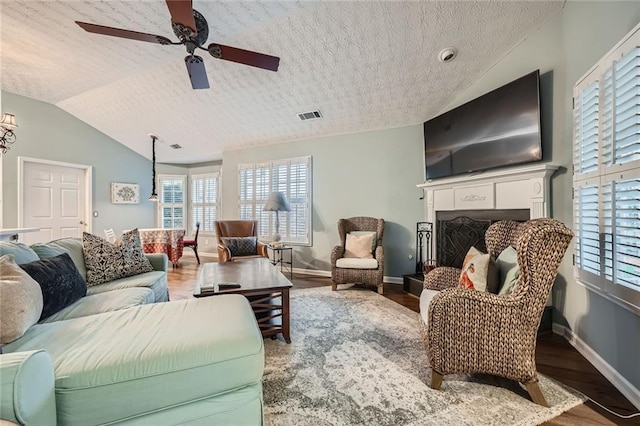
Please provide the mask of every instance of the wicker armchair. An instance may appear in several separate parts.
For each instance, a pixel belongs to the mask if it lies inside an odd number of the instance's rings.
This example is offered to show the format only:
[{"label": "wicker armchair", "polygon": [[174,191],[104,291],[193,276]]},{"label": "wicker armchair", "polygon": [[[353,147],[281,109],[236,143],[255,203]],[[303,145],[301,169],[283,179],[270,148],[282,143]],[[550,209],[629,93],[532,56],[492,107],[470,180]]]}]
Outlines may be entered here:
[{"label": "wicker armchair", "polygon": [[423,338],[432,370],[431,387],[439,390],[444,375],[455,373],[483,373],[505,377],[523,383],[535,404],[548,405],[538,385],[535,356],[537,330],[559,266],[573,236],[572,231],[556,219],[535,219],[524,223],[501,221],[490,226],[485,235],[487,249],[494,259],[510,244],[516,249],[520,274],[518,283],[513,293],[499,296],[494,294],[457,288],[460,270],[447,267],[436,268],[425,277],[423,294],[433,290],[443,290],[433,296],[428,306],[421,300],[420,324]]},{"label": "wicker armchair", "polygon": [[[332,289],[337,291],[337,284],[352,283],[358,283],[376,285],[379,294],[383,294],[383,282],[384,254],[382,243],[384,228],[384,219],[368,217],[353,217],[338,220],[338,231],[340,238],[340,245],[334,247],[331,254]],[[344,258],[346,234],[353,231],[375,231],[377,236],[375,252],[373,253],[375,261],[376,267],[367,269],[349,267],[349,268],[337,267],[338,259]]]}]

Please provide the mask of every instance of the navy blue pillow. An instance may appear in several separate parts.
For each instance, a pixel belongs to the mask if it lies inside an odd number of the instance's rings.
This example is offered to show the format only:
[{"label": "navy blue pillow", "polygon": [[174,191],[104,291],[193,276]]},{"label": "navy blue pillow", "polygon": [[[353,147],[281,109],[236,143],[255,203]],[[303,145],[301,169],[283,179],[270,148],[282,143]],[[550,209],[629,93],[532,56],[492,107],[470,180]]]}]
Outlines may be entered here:
[{"label": "navy blue pillow", "polygon": [[63,309],[86,295],[87,289],[86,283],[78,271],[69,254],[65,253],[60,255],[20,265],[40,286],[43,294],[43,309],[40,319],[40,321]]}]

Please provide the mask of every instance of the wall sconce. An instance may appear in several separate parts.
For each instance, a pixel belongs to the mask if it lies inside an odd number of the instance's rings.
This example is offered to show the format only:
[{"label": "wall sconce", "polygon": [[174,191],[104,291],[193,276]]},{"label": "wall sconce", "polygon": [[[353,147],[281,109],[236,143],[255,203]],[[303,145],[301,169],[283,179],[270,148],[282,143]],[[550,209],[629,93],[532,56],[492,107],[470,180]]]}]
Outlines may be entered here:
[{"label": "wall sconce", "polygon": [[153,134],[149,134],[152,140],[152,192],[149,198],[150,201],[158,201],[158,196],[156,192],[156,157],[155,144],[158,137]]},{"label": "wall sconce", "polygon": [[13,144],[16,140],[16,136],[12,129],[18,127],[15,119],[15,115],[7,113],[4,113],[0,121],[0,153],[5,154],[9,149],[9,145]]}]

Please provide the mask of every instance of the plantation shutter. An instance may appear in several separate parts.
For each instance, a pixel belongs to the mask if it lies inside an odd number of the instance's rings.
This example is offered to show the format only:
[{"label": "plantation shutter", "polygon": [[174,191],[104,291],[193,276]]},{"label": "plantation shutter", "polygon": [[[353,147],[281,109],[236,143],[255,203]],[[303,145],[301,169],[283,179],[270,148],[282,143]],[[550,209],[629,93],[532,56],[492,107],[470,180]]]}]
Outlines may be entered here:
[{"label": "plantation shutter", "polygon": [[160,195],[158,204],[160,223],[160,227],[165,228],[185,228],[184,219],[185,202],[184,198],[185,180],[185,176],[172,176],[164,175],[159,177]]},{"label": "plantation shutter", "polygon": [[574,89],[574,193],[575,257],[576,276],[582,282],[619,300],[625,305],[640,309],[640,46],[640,25],[620,45],[601,60]]},{"label": "plantation shutter", "polygon": [[276,191],[282,192],[286,195],[291,207],[291,212],[279,212],[280,228],[280,234],[283,242],[295,244],[310,244],[311,240],[311,156],[291,159],[278,160],[267,163],[244,164],[238,165],[239,177],[239,211],[241,219],[257,219],[259,223],[259,237],[264,240],[268,240],[275,232],[275,212],[264,211],[264,206],[271,192]]},{"label": "plantation shutter", "polygon": [[215,222],[218,218],[219,200],[219,173],[205,174],[193,175],[191,181],[191,217],[192,221],[191,228],[195,230],[195,224],[200,222],[200,232],[207,233],[215,233]]}]

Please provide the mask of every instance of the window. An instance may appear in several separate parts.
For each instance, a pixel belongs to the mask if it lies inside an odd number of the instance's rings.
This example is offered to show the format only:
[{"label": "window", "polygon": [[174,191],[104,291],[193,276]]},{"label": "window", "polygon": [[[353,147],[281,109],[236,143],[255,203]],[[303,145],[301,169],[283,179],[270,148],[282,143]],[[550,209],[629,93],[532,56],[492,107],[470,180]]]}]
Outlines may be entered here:
[{"label": "window", "polygon": [[618,301],[636,312],[640,312],[640,46],[640,24],[606,56],[584,77],[574,87],[574,181],[575,267],[576,276],[580,281]]},{"label": "window", "polygon": [[160,190],[158,208],[159,226],[162,228],[185,228],[184,211],[185,213],[185,200],[184,196],[186,176],[159,175],[159,184]]},{"label": "window", "polygon": [[215,233],[215,229],[214,222],[219,218],[219,173],[212,173],[210,174],[199,174],[191,176],[190,193],[191,191],[191,205],[190,209],[191,215],[191,228],[195,230],[195,223],[200,222],[200,232],[205,233]]},{"label": "window", "polygon": [[258,234],[261,239],[269,240],[275,232],[275,212],[263,211],[264,205],[272,191],[279,191],[285,193],[292,209],[288,212],[280,212],[280,235],[283,242],[292,244],[311,245],[311,157],[296,158],[260,163],[238,165],[239,177],[239,214],[241,219],[257,219],[259,224],[258,229]]}]

